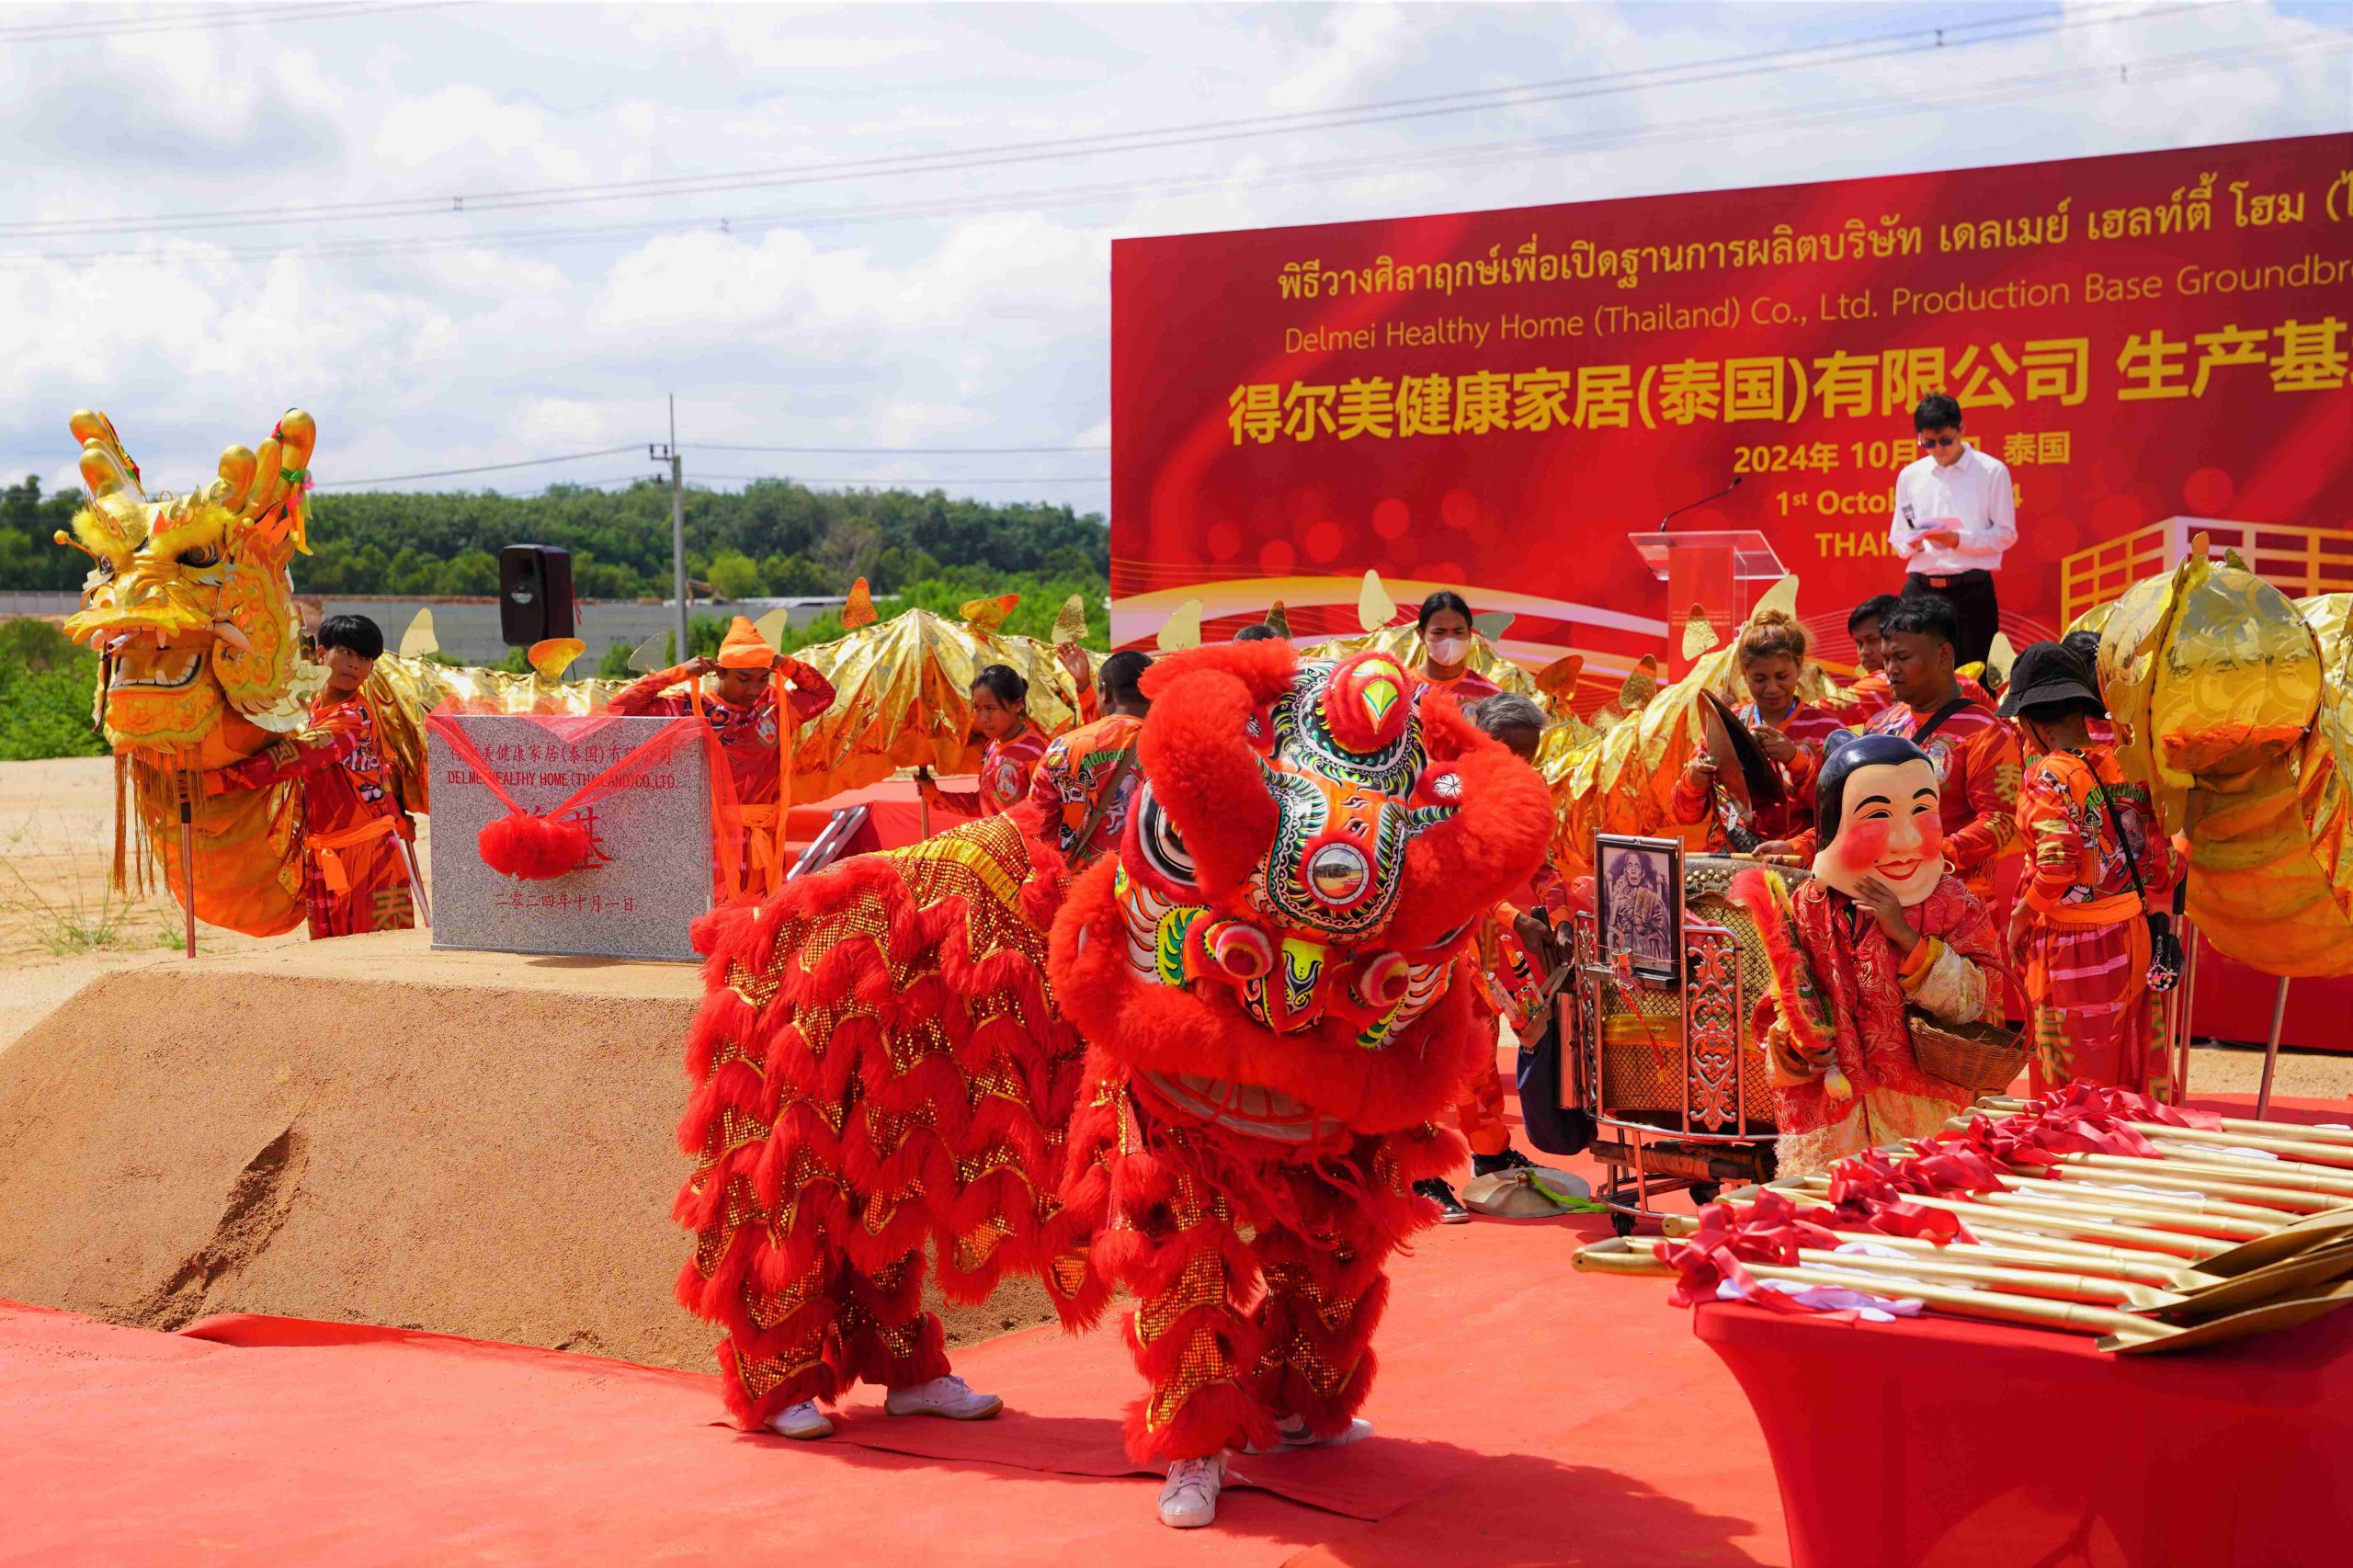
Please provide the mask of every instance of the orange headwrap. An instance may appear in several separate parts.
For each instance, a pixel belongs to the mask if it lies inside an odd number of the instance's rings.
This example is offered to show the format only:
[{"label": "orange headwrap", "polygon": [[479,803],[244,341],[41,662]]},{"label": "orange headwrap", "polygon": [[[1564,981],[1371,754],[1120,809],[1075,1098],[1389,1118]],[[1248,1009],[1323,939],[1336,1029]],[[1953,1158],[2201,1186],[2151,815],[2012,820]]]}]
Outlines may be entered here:
[{"label": "orange headwrap", "polygon": [[733,619],[721,645],[717,657],[719,667],[730,669],[767,669],[773,664],[775,655],[747,618],[737,616]]}]

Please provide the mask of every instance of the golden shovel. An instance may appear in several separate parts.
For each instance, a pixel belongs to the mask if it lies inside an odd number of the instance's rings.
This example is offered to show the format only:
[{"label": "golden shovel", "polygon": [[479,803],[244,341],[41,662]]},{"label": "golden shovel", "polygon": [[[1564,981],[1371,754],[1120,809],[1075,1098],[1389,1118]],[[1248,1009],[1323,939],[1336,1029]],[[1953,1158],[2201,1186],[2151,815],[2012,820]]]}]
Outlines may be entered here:
[{"label": "golden shovel", "polygon": [[[2353,1150],[2353,1130],[2315,1127],[2299,1123],[2224,1117],[2219,1119],[2222,1131],[2267,1136],[2289,1136],[2305,1142],[2341,1145]],[[1990,1096],[1979,1102],[1981,1108],[2011,1114],[2032,1109],[2031,1102],[2006,1096]],[[2162,1124],[2132,1123],[2142,1129]]]},{"label": "golden shovel", "polygon": [[[1953,1314],[2063,1331],[2100,1335],[2099,1349],[2120,1354],[2159,1353],[2204,1347],[2308,1321],[2353,1301],[2353,1283],[2332,1284],[2280,1296],[2254,1306],[2184,1326],[2111,1308],[1987,1290],[1909,1282],[1896,1289],[1894,1280],[1862,1271],[1810,1265],[1799,1267],[1743,1264],[1757,1278],[1849,1290],[1876,1296],[1914,1299]],[[1597,1250],[1607,1244],[1592,1244],[1578,1252],[1574,1266],[1597,1271],[1646,1274],[1672,1273],[1668,1267],[1631,1250],[1621,1256]]]}]

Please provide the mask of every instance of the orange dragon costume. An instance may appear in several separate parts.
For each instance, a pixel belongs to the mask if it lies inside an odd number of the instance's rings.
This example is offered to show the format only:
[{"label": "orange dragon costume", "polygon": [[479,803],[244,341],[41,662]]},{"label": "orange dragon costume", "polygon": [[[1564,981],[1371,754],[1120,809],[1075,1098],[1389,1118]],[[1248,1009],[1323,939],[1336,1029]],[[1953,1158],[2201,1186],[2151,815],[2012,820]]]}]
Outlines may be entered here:
[{"label": "orange dragon costume", "polygon": [[1154,706],[1137,742],[1141,774],[1117,850],[1074,876],[1054,824],[1034,809],[963,824],[921,845],[851,861],[702,923],[708,991],[687,1049],[694,1089],[680,1137],[696,1162],[676,1210],[698,1241],[679,1280],[680,1300],[725,1331],[719,1355],[728,1410],[746,1428],[863,1378],[899,1386],[945,1372],[939,1324],[919,1304],[924,1244],[932,1243],[949,1298],[980,1300],[1009,1271],[1040,1272],[1068,1324],[1091,1324],[1122,1286],[1141,1301],[1129,1335],[1149,1391],[1128,1416],[1137,1457],[1173,1460],[1271,1438],[1279,1415],[1325,1433],[1347,1426],[1370,1386],[1387,1255],[1435,1214],[1411,1183],[1459,1163],[1461,1142],[1436,1125],[1492,1040],[1473,1026],[1470,994],[1447,983],[1476,917],[1535,870],[1552,825],[1540,778],[1382,653],[1302,663],[1287,643],[1262,641],[1164,658],[1144,678]]},{"label": "orange dragon costume", "polygon": [[[57,540],[91,558],[79,608],[63,630],[102,655],[93,721],[118,762],[116,882],[129,882],[133,848],[160,867],[168,889],[186,906],[203,923],[257,936],[280,934],[319,912],[326,861],[305,848],[333,851],[347,886],[367,892],[329,915],[361,929],[397,924],[407,884],[397,845],[377,820],[428,811],[423,719],[441,700],[460,696],[511,711],[585,710],[605,685],[448,666],[386,654],[360,691],[361,713],[313,709],[325,673],[302,655],[289,566],[307,547],[310,466],[318,431],[307,412],[290,409],[258,448],[227,447],[211,479],[181,494],[153,498],[104,413],[78,410],[70,419],[88,501]],[[306,760],[312,769],[355,757],[364,746],[372,761],[347,770],[347,789],[305,790],[301,773],[256,759]],[[194,867],[182,865],[181,803],[186,801]],[[245,787],[206,791],[201,775],[216,771]]]}]

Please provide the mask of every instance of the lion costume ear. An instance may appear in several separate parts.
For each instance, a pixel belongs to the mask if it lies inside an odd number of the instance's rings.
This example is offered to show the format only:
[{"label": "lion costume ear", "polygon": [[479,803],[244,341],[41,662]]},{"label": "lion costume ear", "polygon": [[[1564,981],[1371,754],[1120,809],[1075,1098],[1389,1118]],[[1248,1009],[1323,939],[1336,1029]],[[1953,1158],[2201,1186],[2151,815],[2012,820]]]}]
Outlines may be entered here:
[{"label": "lion costume ear", "polygon": [[244,647],[225,639],[216,640],[210,653],[212,667],[231,704],[242,713],[259,713],[278,704],[291,685],[299,638],[288,567],[294,553],[307,553],[309,467],[317,438],[316,424],[305,411],[290,408],[256,450],[235,445],[225,449],[217,466],[218,478],[201,493],[228,517],[224,532],[229,554],[239,565],[222,587],[216,615],[243,633]]},{"label": "lion costume ear", "polygon": [[1156,703],[1175,680],[1190,672],[1211,668],[1222,670],[1241,681],[1257,706],[1267,706],[1287,690],[1298,671],[1299,660],[1290,644],[1273,640],[1216,644],[1165,654],[1154,660],[1142,677],[1142,691]]},{"label": "lion costume ear", "polygon": [[1156,659],[1141,681],[1154,706],[1139,742],[1139,756],[1155,801],[1188,848],[1199,887],[1218,898],[1232,898],[1259,864],[1278,825],[1277,805],[1266,784],[1261,745],[1253,744],[1254,728],[1267,724],[1267,707],[1288,688],[1299,663],[1288,643],[1271,640],[1209,646]]}]

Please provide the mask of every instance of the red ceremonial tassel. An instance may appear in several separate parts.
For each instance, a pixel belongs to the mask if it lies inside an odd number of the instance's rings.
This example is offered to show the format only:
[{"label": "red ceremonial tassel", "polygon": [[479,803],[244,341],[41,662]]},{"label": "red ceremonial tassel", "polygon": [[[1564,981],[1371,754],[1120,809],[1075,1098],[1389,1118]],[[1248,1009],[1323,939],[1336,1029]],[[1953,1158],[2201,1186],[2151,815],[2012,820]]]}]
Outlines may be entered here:
[{"label": "red ceremonial tassel", "polygon": [[516,812],[491,822],[478,835],[477,849],[483,863],[500,874],[529,880],[552,880],[577,869],[591,851],[591,838],[586,827],[576,821],[553,822],[530,812]]}]

